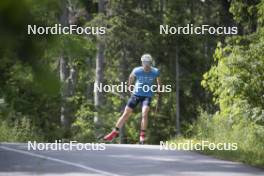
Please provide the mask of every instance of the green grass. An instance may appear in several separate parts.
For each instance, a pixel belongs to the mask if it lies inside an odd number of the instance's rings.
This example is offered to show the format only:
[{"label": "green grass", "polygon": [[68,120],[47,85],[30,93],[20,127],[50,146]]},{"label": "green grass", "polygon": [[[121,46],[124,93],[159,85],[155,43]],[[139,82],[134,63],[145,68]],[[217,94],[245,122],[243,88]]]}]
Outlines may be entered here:
[{"label": "green grass", "polygon": [[35,141],[33,140],[40,141],[44,139],[39,135],[38,136],[37,130],[34,126],[33,128],[29,120],[25,118],[20,119],[22,120],[16,120],[13,126],[9,124],[5,121],[0,122],[0,142],[18,142]]},{"label": "green grass", "polygon": [[198,152],[216,157],[222,159],[236,161],[259,167],[264,168],[264,126],[256,123],[248,119],[242,118],[235,118],[231,119],[218,115],[211,116],[203,112],[196,122],[189,128],[192,133],[188,138],[181,137],[173,139],[168,142],[175,143],[182,143],[192,139],[196,143],[200,141],[208,141],[215,144],[220,143],[237,143],[237,150],[209,150],[206,146],[204,150]]},{"label": "green grass", "polygon": [[[243,163],[254,166],[264,168],[264,152],[263,148],[255,147],[257,146],[246,147],[242,147],[240,142],[239,144],[238,142],[238,149],[233,151],[229,150],[209,150],[209,148],[205,147],[204,150],[191,150],[203,154],[212,156],[217,158],[226,160],[242,162]],[[170,144],[173,143],[175,144],[186,143],[191,140],[192,140],[194,144],[199,143],[202,141],[194,138],[177,138],[169,141]],[[214,143],[218,143],[208,140],[204,139],[204,141],[208,141]]]}]

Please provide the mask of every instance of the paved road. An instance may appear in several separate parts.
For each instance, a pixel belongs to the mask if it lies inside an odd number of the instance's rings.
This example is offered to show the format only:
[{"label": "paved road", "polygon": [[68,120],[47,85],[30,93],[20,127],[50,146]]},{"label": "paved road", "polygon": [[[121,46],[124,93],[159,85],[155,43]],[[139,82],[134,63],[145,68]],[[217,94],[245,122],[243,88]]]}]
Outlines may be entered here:
[{"label": "paved road", "polygon": [[193,152],[181,151],[173,151],[159,150],[159,146],[137,145],[106,145],[106,149],[103,151],[75,151],[27,151],[27,144],[14,144],[0,143],[0,175],[6,176],[10,175],[14,176],[29,175],[45,175],[49,176],[54,175],[64,175],[69,176],[74,175],[90,175],[95,176],[99,175],[118,176],[122,175],[127,176],[143,175],[160,176],[215,176],[264,176],[264,170],[262,170],[234,162],[219,160]]}]

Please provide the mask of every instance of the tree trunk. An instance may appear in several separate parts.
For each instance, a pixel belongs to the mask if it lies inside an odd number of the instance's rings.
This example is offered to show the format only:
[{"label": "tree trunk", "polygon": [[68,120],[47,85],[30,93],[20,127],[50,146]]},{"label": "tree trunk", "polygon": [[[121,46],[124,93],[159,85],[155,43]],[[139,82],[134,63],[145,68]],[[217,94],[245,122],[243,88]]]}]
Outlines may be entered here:
[{"label": "tree trunk", "polygon": [[[95,84],[100,85],[100,83],[103,84],[104,80],[104,73],[103,75],[104,67],[104,43],[103,45],[102,41],[99,41],[98,45],[97,43],[97,49],[96,66],[95,83]],[[99,111],[103,103],[103,92],[100,92],[96,90],[94,93],[94,104],[97,112],[95,116],[94,117],[94,121],[96,125],[99,125],[100,123]]]},{"label": "tree trunk", "polygon": [[65,56],[61,56],[59,61],[60,67],[60,80],[62,84],[61,95],[62,98],[61,113],[60,119],[63,130],[66,131],[69,129],[70,124],[69,115],[69,111],[66,104],[66,100],[69,94],[68,91],[66,84],[67,86],[67,80],[66,82],[69,73],[66,60],[64,57]]},{"label": "tree trunk", "polygon": [[[62,51],[60,59],[59,57],[60,80],[62,84],[61,95],[62,98],[61,113],[60,119],[61,123],[64,133],[64,137],[66,137],[66,138],[70,136],[70,130],[71,124],[73,120],[72,111],[72,109],[67,102],[67,98],[74,95],[77,81],[77,72],[75,68],[74,67],[70,68],[69,65],[69,58],[67,58]],[[63,9],[62,14],[60,18],[60,23],[64,26],[68,26],[70,20],[69,20],[71,15],[72,17],[74,12],[70,12],[69,9],[69,5],[66,0],[62,0],[62,7]]]},{"label": "tree trunk", "polygon": [[180,101],[179,91],[180,87],[179,74],[180,73],[179,68],[179,58],[178,49],[176,45],[176,55],[175,59],[176,71],[176,136],[179,136],[180,134],[180,103],[179,105]]},{"label": "tree trunk", "polygon": [[[66,104],[66,100],[69,94],[67,86],[67,79],[69,75],[68,62],[66,58],[62,52],[60,59],[59,57],[60,80],[62,84],[61,95],[62,98],[61,113],[60,119],[62,127],[64,131],[65,132],[69,130],[70,126],[70,120],[69,111]],[[68,24],[69,19],[69,14],[67,6],[67,2],[63,0],[62,3],[63,10],[60,18],[60,22],[62,25],[63,26],[67,26]]]},{"label": "tree trunk", "polygon": [[[86,94],[85,94],[87,99],[89,99],[93,101],[93,93],[94,87],[93,87],[94,85],[92,81],[91,82],[92,78],[90,74],[90,72],[88,72],[87,77],[87,79],[86,77],[88,83],[87,86],[86,90]],[[89,70],[95,67],[95,66],[92,61],[94,59],[87,57],[86,62],[87,69],[89,69]]]},{"label": "tree trunk", "polygon": [[[100,40],[100,37],[98,40],[97,49],[96,64],[95,83],[99,85],[101,82],[103,85],[104,79],[104,73],[103,75],[104,69],[104,53],[105,47],[103,39],[103,36]],[[96,126],[100,125],[100,116],[99,112],[101,107],[103,104],[103,93],[96,90],[94,93],[94,103],[96,110],[96,112],[94,118],[94,122]],[[103,0],[99,0],[98,6],[99,14],[104,14],[105,10],[105,1]]]},{"label": "tree trunk", "polygon": [[[120,64],[120,80],[121,82],[125,82],[126,81],[128,77],[127,70],[128,66],[127,65],[127,60],[126,49],[124,48],[122,52],[122,56]],[[123,144],[127,143],[127,141],[125,131],[125,124],[121,127],[120,132],[120,143]],[[123,102],[121,106],[121,111],[123,111],[126,105],[126,103],[124,99]],[[122,96],[125,97],[125,93],[123,91]]]}]

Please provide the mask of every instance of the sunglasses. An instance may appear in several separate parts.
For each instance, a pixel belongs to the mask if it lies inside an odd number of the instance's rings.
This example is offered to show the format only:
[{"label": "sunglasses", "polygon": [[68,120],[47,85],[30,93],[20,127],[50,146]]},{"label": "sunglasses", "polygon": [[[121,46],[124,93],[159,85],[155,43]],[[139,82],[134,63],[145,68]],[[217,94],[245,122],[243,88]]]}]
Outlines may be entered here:
[{"label": "sunglasses", "polygon": [[151,61],[142,61],[143,66],[144,65],[149,65],[147,66],[151,65]]}]

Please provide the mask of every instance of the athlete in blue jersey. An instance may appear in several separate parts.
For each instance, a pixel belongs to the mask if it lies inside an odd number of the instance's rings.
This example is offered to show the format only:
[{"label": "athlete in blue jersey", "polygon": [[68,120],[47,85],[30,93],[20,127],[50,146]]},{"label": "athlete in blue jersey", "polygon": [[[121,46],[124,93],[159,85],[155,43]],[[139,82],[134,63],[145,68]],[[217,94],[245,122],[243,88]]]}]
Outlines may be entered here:
[{"label": "athlete in blue jersey", "polygon": [[[158,88],[160,85],[160,79],[159,77],[160,73],[158,69],[154,67],[152,67],[152,59],[151,55],[147,54],[144,54],[141,58],[142,65],[143,66],[134,68],[132,72],[129,77],[128,86],[129,84],[129,89],[132,93],[130,98],[121,117],[119,118],[113,131],[104,137],[104,140],[108,141],[112,141],[114,138],[118,137],[119,131],[119,130],[128,119],[136,106],[140,103],[142,108],[142,116],[140,136],[140,143],[144,143],[145,139],[145,134],[147,127],[148,118],[148,114],[150,107],[151,100],[154,93],[154,91],[158,92]],[[134,88],[135,89],[131,90],[133,86],[132,85],[132,84],[135,80]]]}]

